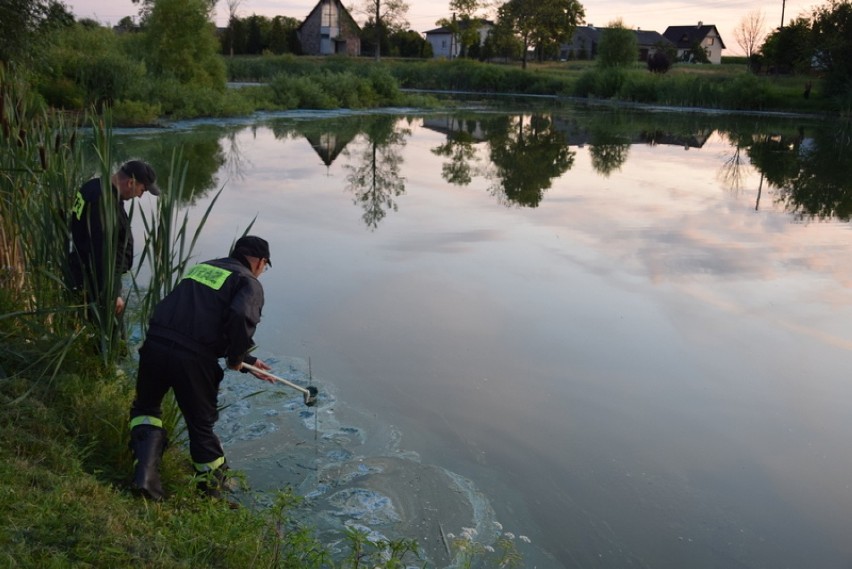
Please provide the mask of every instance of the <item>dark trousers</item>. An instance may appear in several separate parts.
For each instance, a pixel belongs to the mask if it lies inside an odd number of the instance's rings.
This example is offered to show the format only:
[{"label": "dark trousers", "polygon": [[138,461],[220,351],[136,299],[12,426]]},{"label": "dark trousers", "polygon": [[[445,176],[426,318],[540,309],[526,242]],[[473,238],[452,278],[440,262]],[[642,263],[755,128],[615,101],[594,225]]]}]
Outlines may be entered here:
[{"label": "dark trousers", "polygon": [[136,397],[131,408],[131,419],[141,416],[162,417],[161,403],[168,390],[172,389],[187,426],[190,443],[190,454],[196,466],[212,463],[225,456],[219,439],[212,429],[218,418],[218,392],[224,373],[216,358],[195,353],[172,342],[150,336],[141,347],[136,389]]}]

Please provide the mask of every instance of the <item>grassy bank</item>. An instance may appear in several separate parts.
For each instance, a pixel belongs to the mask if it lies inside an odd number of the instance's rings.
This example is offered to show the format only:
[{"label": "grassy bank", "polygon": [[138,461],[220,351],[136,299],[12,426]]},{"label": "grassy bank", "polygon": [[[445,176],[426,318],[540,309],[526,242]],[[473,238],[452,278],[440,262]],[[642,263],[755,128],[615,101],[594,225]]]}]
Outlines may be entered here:
[{"label": "grassy bank", "polygon": [[[512,94],[611,100],[645,104],[732,110],[798,112],[849,115],[852,101],[823,97],[816,78],[808,76],[760,76],[750,73],[742,63],[715,65],[676,64],[666,74],[654,74],[639,64],[631,68],[600,69],[591,62],[552,62],[530,65],[527,70],[511,64],[484,63],[468,60],[443,61],[435,60],[384,60],[379,64],[369,60],[346,58],[314,58],[287,56],[226,58],[229,79],[236,81],[275,82],[284,77],[297,77],[306,81],[316,82],[327,76],[348,76],[361,77],[377,74],[392,76],[399,88],[410,89],[475,92],[485,94]],[[807,98],[804,94],[809,83],[814,85]],[[323,99],[319,94],[325,89],[317,87],[317,99]],[[300,104],[310,104],[310,99]]]}]

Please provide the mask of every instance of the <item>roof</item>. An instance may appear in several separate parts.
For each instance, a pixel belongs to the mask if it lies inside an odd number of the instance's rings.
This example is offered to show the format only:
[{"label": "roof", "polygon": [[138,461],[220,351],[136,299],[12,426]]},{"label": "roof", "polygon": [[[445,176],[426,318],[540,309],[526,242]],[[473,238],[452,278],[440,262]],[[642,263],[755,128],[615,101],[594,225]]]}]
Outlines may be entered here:
[{"label": "roof", "polygon": [[337,4],[341,15],[352,25],[353,25],[355,29],[360,31],[360,27],[340,0],[319,0],[317,3],[308,15],[301,23],[296,30],[300,30],[310,19],[317,10],[319,10],[324,3],[330,3]]},{"label": "roof", "polygon": [[[638,30],[631,30],[635,33],[638,46],[654,46],[660,43],[667,43],[668,41],[665,37],[658,32],[654,31]],[[572,44],[576,39],[583,38],[592,43],[599,43],[601,34],[608,28],[599,28],[591,26],[578,26],[575,31],[572,37]]]},{"label": "roof", "polygon": [[707,37],[711,31],[715,31],[716,37],[718,37],[722,48],[727,49],[715,25],[704,25],[700,23],[698,25],[684,26],[669,26],[662,35],[674,44],[677,48],[691,48],[693,44],[699,43]]},{"label": "roof", "polygon": [[637,42],[640,46],[651,45],[655,45],[661,43],[666,43],[668,40],[663,35],[656,31],[636,30]]}]

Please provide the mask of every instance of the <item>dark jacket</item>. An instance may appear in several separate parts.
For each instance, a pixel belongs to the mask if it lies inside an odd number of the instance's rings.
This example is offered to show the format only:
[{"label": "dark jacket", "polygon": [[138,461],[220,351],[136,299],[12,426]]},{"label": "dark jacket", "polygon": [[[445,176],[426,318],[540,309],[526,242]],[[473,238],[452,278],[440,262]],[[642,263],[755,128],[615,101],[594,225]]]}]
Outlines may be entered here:
[{"label": "dark jacket", "polygon": [[[88,283],[91,289],[96,295],[104,290],[105,281],[103,252],[107,235],[104,228],[100,204],[102,196],[101,178],[95,178],[85,183],[77,193],[70,217],[70,226],[72,242],[68,263],[70,284],[75,288],[79,288]],[[116,188],[112,187],[114,192],[115,208],[114,212],[116,245],[115,250],[115,293],[121,294],[121,275],[130,270],[133,264],[134,250],[133,237],[128,216]]]},{"label": "dark jacket", "polygon": [[193,267],[171,292],[158,304],[150,321],[148,336],[173,342],[201,355],[215,358],[226,357],[229,366],[235,366],[244,361],[252,365],[257,359],[246,354],[253,346],[253,335],[260,320],[264,299],[262,286],[245,263],[231,257],[203,262]]}]

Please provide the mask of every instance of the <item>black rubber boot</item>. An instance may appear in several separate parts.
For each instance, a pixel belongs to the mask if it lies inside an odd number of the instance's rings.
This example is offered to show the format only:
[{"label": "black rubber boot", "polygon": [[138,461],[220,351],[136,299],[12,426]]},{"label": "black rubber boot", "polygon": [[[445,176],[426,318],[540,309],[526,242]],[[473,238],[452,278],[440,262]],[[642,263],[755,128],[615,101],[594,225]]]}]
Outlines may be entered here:
[{"label": "black rubber boot", "polygon": [[239,508],[239,504],[227,497],[235,488],[236,484],[236,480],[230,478],[228,474],[229,467],[225,464],[215,470],[206,472],[196,472],[197,483],[197,487],[200,492],[206,496],[215,499],[220,499],[226,501],[231,508],[235,509]]},{"label": "black rubber boot", "polygon": [[159,468],[162,456],[167,444],[167,438],[165,429],[149,425],[140,425],[132,428],[130,446],[135,459],[134,466],[135,470],[132,484],[133,488],[149,499],[159,501],[163,499],[164,493],[160,479]]}]

